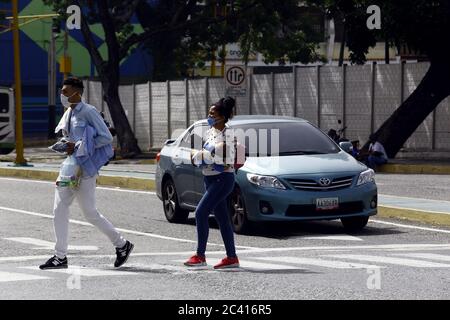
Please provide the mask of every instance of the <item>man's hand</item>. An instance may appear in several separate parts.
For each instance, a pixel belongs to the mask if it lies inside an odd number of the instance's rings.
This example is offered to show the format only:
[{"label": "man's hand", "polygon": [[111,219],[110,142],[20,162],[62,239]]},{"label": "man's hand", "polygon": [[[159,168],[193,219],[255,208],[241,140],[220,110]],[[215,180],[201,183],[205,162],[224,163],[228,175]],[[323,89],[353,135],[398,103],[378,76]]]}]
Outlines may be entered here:
[{"label": "man's hand", "polygon": [[72,155],[74,152],[75,147],[75,143],[71,142],[67,142],[67,153],[68,155]]}]

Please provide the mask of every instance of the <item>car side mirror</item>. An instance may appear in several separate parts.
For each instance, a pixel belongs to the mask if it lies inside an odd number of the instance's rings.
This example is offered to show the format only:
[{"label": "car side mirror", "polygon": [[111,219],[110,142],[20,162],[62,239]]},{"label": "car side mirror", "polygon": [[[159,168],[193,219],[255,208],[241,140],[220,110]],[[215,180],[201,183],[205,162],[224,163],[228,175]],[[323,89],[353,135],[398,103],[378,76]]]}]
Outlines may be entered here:
[{"label": "car side mirror", "polygon": [[341,149],[348,153],[351,153],[353,149],[353,147],[351,143],[352,142],[345,141],[344,142],[340,142],[339,145]]}]

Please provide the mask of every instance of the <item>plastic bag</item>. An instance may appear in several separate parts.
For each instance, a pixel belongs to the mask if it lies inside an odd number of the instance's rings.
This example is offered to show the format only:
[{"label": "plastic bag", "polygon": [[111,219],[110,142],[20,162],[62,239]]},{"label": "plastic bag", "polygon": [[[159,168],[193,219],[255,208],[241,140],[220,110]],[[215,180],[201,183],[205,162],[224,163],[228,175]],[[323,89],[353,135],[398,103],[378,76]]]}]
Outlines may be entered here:
[{"label": "plastic bag", "polygon": [[58,153],[60,153],[65,154],[67,151],[67,144],[68,140],[65,138],[63,138],[61,139],[51,146],[49,147],[48,148]]},{"label": "plastic bag", "polygon": [[77,163],[76,159],[74,155],[69,155],[64,161],[61,165],[60,171],[56,183],[57,186],[61,187],[65,187],[78,188],[81,176],[81,168]]}]

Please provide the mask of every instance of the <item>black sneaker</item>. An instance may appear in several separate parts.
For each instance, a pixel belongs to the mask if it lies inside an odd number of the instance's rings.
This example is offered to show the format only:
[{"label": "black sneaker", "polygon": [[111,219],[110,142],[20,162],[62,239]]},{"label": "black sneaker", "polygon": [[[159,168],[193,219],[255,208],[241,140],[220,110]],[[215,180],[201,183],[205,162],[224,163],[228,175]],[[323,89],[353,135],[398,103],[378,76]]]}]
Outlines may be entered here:
[{"label": "black sneaker", "polygon": [[121,266],[122,265],[127,261],[130,254],[134,247],[134,245],[130,242],[127,240],[125,245],[121,248],[116,248],[116,253],[117,257],[115,262],[114,265],[116,268]]},{"label": "black sneaker", "polygon": [[39,266],[39,267],[41,270],[50,269],[63,269],[68,268],[68,264],[67,257],[65,257],[62,259],[61,259],[56,256],[54,256],[48,260],[45,264]]}]

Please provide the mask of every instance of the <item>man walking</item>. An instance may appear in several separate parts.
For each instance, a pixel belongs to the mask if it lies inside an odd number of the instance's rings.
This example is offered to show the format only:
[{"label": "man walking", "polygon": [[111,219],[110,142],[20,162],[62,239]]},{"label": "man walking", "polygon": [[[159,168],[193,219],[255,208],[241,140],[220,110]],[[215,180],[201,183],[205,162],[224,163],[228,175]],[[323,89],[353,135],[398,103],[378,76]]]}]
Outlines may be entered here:
[{"label": "man walking", "polygon": [[[100,114],[95,107],[85,103],[81,98],[84,88],[82,81],[77,78],[69,78],[64,81],[61,91],[61,103],[68,109],[61,120],[55,131],[62,130],[68,141],[66,150],[68,155],[76,155],[79,148],[87,149],[91,147],[93,154],[87,161],[83,160],[81,167],[81,179],[77,188],[62,186],[56,186],[54,205],[54,228],[56,237],[55,254],[44,264],[39,269],[55,269],[68,267],[67,253],[68,243],[69,208],[75,197],[87,220],[105,234],[116,248],[116,258],[114,266],[119,267],[126,262],[134,246],[130,241],[124,239],[111,223],[97,211],[95,201],[96,178],[98,174],[98,169],[109,160],[108,154],[112,154],[112,144],[113,139],[110,132]],[[86,159],[86,150],[80,158]],[[86,132],[94,132],[89,138]]]}]

